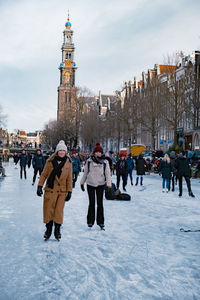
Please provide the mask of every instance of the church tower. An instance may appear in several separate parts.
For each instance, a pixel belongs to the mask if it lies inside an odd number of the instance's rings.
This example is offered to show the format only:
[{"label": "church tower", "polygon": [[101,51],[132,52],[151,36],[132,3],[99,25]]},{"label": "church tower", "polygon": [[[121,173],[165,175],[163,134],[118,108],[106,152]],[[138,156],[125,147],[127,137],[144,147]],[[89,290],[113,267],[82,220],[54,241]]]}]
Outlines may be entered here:
[{"label": "church tower", "polygon": [[68,17],[67,21],[65,25],[65,29],[63,32],[63,39],[64,37],[62,48],[61,47],[62,53],[62,61],[59,67],[60,73],[60,84],[58,88],[58,103],[57,118],[58,120],[62,119],[62,118],[73,105],[73,98],[75,87],[75,72],[77,68],[75,63],[74,60],[74,54],[75,48],[73,42],[73,32],[71,29],[71,25],[72,27],[69,17],[69,11],[68,13]]}]

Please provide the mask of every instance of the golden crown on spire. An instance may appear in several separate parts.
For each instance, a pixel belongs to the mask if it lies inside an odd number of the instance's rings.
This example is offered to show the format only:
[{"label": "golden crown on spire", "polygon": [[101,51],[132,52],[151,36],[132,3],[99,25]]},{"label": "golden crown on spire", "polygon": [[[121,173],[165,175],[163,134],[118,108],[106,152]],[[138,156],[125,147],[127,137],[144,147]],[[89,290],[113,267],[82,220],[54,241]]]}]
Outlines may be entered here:
[{"label": "golden crown on spire", "polygon": [[68,13],[67,23],[65,25],[66,28],[70,29],[71,27],[71,25],[69,15],[69,10],[67,11]]}]

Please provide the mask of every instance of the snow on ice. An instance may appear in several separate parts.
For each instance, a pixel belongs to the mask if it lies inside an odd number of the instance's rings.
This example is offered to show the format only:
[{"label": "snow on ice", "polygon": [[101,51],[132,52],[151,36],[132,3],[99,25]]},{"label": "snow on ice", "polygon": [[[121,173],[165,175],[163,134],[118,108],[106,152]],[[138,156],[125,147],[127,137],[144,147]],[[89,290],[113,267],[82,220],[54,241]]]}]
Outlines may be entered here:
[{"label": "snow on ice", "polygon": [[[110,201],[104,200],[105,220],[105,232],[95,225],[91,230],[87,228],[86,220],[88,201],[87,193],[81,191],[79,186],[80,176],[73,191],[72,198],[65,206],[65,213],[61,242],[56,241],[53,236],[48,242],[42,241],[45,227],[42,221],[42,198],[36,196],[36,185],[32,186],[33,169],[28,169],[27,180],[19,179],[19,169],[15,169],[12,161],[4,164],[7,177],[0,179],[0,273],[0,299],[55,300],[81,300],[85,299],[98,300],[141,300],[162,299],[183,300],[200,299],[200,232],[181,232],[180,228],[196,230],[200,228],[200,184],[199,179],[192,179],[192,188],[195,198],[189,197],[184,182],[183,197],[179,198],[177,185],[174,193],[162,193],[161,180],[160,176],[156,174],[146,175],[144,179],[144,186],[131,186],[129,180],[126,191],[131,194],[131,201]],[[113,182],[116,183],[116,177],[112,176]]]}]

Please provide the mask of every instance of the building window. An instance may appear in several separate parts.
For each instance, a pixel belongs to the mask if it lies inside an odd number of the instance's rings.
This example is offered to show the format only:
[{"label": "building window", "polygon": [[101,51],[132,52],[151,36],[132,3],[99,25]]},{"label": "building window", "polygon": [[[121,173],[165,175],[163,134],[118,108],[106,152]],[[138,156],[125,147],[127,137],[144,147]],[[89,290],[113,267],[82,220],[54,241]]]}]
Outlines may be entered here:
[{"label": "building window", "polygon": [[66,53],[66,59],[70,59],[71,61],[71,53]]},{"label": "building window", "polygon": [[194,149],[200,149],[200,143],[198,134],[196,134],[194,138]]},{"label": "building window", "polygon": [[65,95],[65,102],[67,103],[71,103],[71,96],[70,92],[66,92]]}]

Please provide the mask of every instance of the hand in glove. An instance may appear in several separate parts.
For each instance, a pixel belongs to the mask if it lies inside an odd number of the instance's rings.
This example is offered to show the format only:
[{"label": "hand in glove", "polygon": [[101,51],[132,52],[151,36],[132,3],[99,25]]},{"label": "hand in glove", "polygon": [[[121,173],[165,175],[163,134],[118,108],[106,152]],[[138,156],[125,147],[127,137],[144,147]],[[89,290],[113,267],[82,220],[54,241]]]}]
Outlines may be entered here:
[{"label": "hand in glove", "polygon": [[84,192],[85,191],[84,184],[81,184],[81,190]]},{"label": "hand in glove", "polygon": [[68,192],[66,197],[65,201],[69,201],[71,198],[71,196],[72,192]]},{"label": "hand in glove", "polygon": [[109,189],[113,188],[111,186],[107,186],[108,190]]},{"label": "hand in glove", "polygon": [[42,188],[42,186],[38,186],[37,189],[37,195],[41,197],[43,193]]}]

